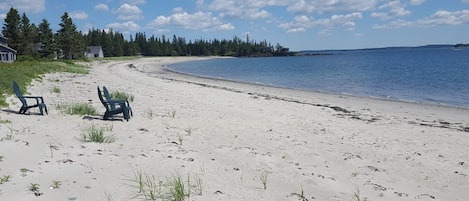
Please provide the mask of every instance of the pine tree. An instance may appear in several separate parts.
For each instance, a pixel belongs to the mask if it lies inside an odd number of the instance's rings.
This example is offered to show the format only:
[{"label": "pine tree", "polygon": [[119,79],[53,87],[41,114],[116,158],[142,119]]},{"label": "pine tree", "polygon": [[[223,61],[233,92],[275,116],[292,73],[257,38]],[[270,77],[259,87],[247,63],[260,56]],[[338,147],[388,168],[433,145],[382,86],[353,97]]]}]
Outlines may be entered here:
[{"label": "pine tree", "polygon": [[57,33],[58,45],[63,52],[65,58],[70,60],[76,58],[83,57],[83,53],[85,49],[84,39],[82,34],[77,31],[77,28],[66,11],[61,18],[61,23],[59,24],[61,28]]},{"label": "pine tree", "polygon": [[5,21],[2,31],[3,36],[7,38],[9,47],[13,48],[13,49],[17,50],[21,43],[20,32],[20,16],[17,10],[13,8],[10,8],[10,9],[6,16],[4,21]]},{"label": "pine tree", "polygon": [[34,47],[33,45],[34,37],[34,32],[33,27],[30,23],[30,21],[28,17],[27,17],[25,13],[24,12],[21,18],[20,29],[20,35],[21,41],[17,50],[19,55],[33,56]]},{"label": "pine tree", "polygon": [[54,39],[54,35],[50,27],[50,26],[49,22],[45,19],[43,19],[39,25],[38,30],[38,41],[41,45],[40,52],[40,56],[44,58],[48,58],[51,59],[55,58],[57,49],[57,44],[56,44]]}]

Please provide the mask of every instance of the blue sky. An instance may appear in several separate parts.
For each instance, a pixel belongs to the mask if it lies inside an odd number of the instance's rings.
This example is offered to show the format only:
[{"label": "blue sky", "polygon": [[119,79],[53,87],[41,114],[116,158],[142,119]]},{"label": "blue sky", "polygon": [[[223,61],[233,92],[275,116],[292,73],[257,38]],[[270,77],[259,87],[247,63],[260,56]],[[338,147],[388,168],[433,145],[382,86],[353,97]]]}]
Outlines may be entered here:
[{"label": "blue sky", "polygon": [[18,9],[21,13],[25,12],[32,22],[38,24],[44,18],[50,22],[52,29],[57,30],[60,19],[64,12],[68,12],[79,29],[85,32],[93,27],[97,29],[112,29],[128,36],[136,32],[144,32],[148,35],[152,35],[172,37],[173,34],[188,39],[232,39],[234,35],[244,39],[247,35],[257,41],[266,40],[274,44],[278,43],[293,50],[350,49],[395,46],[416,46],[430,44],[446,44],[469,43],[469,0],[277,0],[88,0],[0,0],[0,18],[2,22],[10,7]]}]

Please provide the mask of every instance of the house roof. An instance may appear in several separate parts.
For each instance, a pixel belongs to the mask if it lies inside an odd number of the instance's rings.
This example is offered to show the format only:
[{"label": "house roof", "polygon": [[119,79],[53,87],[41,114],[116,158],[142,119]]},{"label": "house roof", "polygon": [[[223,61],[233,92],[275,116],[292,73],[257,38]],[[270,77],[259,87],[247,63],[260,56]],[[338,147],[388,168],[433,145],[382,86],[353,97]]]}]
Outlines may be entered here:
[{"label": "house roof", "polygon": [[12,52],[16,54],[17,52],[17,51],[3,44],[0,44],[0,52]]},{"label": "house roof", "polygon": [[100,46],[88,46],[87,49],[88,52],[100,53],[98,52],[102,51],[102,47]]},{"label": "house roof", "polygon": [[7,38],[3,37],[4,36],[0,36],[0,44],[7,45]]}]

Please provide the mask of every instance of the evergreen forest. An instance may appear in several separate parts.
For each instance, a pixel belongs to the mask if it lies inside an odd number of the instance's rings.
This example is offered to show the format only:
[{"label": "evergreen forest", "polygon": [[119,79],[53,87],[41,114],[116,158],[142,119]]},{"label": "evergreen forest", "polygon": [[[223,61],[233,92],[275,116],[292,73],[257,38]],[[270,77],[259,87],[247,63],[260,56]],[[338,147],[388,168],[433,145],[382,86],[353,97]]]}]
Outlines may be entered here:
[{"label": "evergreen forest", "polygon": [[52,59],[56,58],[67,59],[79,59],[84,57],[84,52],[87,46],[102,46],[104,57],[137,56],[229,56],[242,57],[265,56],[284,56],[289,54],[288,48],[284,48],[279,44],[273,45],[266,41],[259,41],[250,40],[248,36],[244,40],[236,36],[231,39],[202,39],[187,40],[183,37],[176,36],[168,37],[164,35],[158,36],[153,35],[148,36],[144,33],[139,32],[131,35],[126,39],[123,34],[112,30],[108,30],[92,29],[85,33],[77,30],[77,27],[67,12],[62,15],[58,30],[54,32],[50,27],[48,20],[44,19],[37,25],[31,23],[25,12],[21,16],[17,9],[11,8],[5,18],[1,34],[8,39],[8,46],[18,51],[17,52],[18,58],[29,58],[34,59],[45,58]]}]

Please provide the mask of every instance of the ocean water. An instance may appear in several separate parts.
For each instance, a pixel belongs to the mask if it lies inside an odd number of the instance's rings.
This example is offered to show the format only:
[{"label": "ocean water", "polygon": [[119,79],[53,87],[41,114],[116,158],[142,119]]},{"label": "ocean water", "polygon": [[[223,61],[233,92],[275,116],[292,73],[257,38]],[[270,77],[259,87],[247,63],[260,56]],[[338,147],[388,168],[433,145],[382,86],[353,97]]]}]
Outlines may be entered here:
[{"label": "ocean water", "polygon": [[340,94],[348,94],[358,96],[370,97],[464,107],[469,108],[469,49],[457,50],[450,48],[396,48],[394,49],[358,50],[348,51],[329,51],[333,55],[315,56],[244,58],[218,59],[187,62],[170,65],[169,68],[178,72],[199,76],[281,87]]}]

